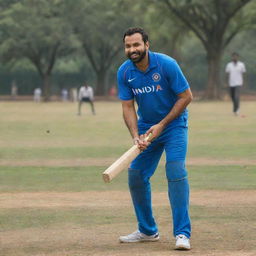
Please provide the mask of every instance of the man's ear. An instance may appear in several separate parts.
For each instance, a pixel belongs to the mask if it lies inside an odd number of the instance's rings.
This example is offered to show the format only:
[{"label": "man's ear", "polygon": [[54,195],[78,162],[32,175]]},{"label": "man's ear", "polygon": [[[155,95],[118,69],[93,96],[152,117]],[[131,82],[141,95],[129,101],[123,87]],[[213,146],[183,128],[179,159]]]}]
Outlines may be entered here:
[{"label": "man's ear", "polygon": [[148,51],[149,47],[149,42],[148,40],[145,44]]}]

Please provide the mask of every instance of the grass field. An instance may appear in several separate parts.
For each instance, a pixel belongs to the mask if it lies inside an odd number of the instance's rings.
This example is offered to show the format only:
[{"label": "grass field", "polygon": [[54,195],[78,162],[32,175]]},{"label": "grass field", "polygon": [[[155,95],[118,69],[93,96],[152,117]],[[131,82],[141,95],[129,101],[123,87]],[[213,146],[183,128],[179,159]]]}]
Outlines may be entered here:
[{"label": "grass field", "polygon": [[120,102],[96,102],[96,116],[91,115],[89,105],[84,105],[82,116],[76,116],[77,105],[72,103],[44,103],[36,104],[32,102],[0,102],[0,256],[44,255],[51,256],[97,256],[120,255],[124,256],[137,255],[163,256],[176,255],[233,255],[256,255],[256,138],[255,134],[256,120],[256,102],[242,102],[242,116],[236,117],[231,114],[231,102],[193,102],[190,107],[190,134],[188,158],[188,166],[191,189],[191,216],[193,228],[191,241],[193,249],[189,252],[174,252],[174,240],[172,236],[172,227],[164,169],[164,155],[152,180],[154,211],[162,239],[158,243],[126,244],[118,244],[118,236],[135,231],[136,225],[127,185],[127,172],[124,172],[109,184],[103,184],[101,172],[122,153],[131,146],[131,140],[122,120]]}]

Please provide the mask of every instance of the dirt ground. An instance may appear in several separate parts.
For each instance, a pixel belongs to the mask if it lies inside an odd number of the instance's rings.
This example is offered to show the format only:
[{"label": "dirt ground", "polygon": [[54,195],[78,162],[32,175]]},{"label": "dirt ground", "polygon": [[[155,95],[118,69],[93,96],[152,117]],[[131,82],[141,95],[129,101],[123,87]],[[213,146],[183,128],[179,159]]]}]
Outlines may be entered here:
[{"label": "dirt ground", "polygon": [[[128,192],[120,191],[103,191],[99,192],[95,191],[91,191],[87,192],[30,192],[8,193],[0,193],[0,202],[1,208],[9,209],[24,208],[28,207],[35,208],[71,207],[119,207],[121,204],[123,207],[130,206],[130,196]],[[228,207],[231,206],[256,205],[256,195],[254,190],[225,191],[207,190],[198,190],[196,191],[192,191],[190,200],[192,205],[203,206],[224,206]],[[169,204],[167,196],[165,192],[153,192],[153,204],[155,207],[160,206],[165,206]]]},{"label": "dirt ground", "polygon": [[[60,166],[67,167],[91,166],[107,166],[113,163],[117,158],[106,157],[108,158],[95,159],[97,158],[73,159],[57,159],[49,160],[51,159],[43,160],[45,159],[37,160],[21,160],[17,161],[0,159],[0,166],[38,166],[47,167],[51,166],[56,167]],[[256,165],[256,160],[252,159],[227,159],[203,158],[194,157],[192,158],[188,158],[187,163],[189,165],[199,165],[197,166],[207,165],[211,166],[218,165]],[[161,160],[160,164],[164,164],[164,160]]]},{"label": "dirt ground", "polygon": [[[119,244],[117,239],[120,234],[125,234],[133,229],[136,221],[132,223],[121,221],[108,224],[82,226],[69,224],[59,226],[24,228],[16,230],[7,230],[0,233],[1,256],[21,256],[25,255],[48,256],[76,256],[80,255],[93,256],[131,256],[143,255],[164,256],[176,255],[231,256],[251,256],[256,255],[256,243],[255,228],[247,223],[249,217],[255,209],[256,201],[256,190],[227,191],[198,190],[191,193],[191,205],[198,213],[205,211],[198,218],[194,216],[193,225],[193,235],[191,241],[193,249],[189,252],[173,251],[174,241],[168,226],[170,221],[166,213],[169,205],[166,193],[158,192],[153,192],[153,207],[157,209],[165,209],[157,214],[161,237],[160,241],[155,243],[127,244]],[[121,217],[122,212],[131,211],[130,197],[128,192],[113,191],[103,192],[90,191],[86,192],[42,192],[0,193],[0,205],[2,210],[11,210],[16,211],[20,209],[39,209],[53,209],[61,211],[74,208],[89,211],[103,216],[112,209],[111,214]],[[219,222],[217,217],[228,219]],[[216,221],[214,221],[214,216],[216,211]],[[230,221],[228,216],[234,219]]]}]

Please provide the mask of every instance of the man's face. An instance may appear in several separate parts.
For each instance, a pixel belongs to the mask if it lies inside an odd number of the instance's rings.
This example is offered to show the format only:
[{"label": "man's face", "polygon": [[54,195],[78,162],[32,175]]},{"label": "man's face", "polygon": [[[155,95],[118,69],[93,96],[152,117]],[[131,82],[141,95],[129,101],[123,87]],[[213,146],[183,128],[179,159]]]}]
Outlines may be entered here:
[{"label": "man's face", "polygon": [[135,63],[137,63],[141,62],[146,55],[148,51],[149,45],[147,41],[145,44],[140,33],[136,33],[130,36],[126,36],[124,41],[125,53],[128,58]]},{"label": "man's face", "polygon": [[237,62],[238,60],[238,55],[237,54],[233,54],[232,56],[232,60],[233,62]]}]

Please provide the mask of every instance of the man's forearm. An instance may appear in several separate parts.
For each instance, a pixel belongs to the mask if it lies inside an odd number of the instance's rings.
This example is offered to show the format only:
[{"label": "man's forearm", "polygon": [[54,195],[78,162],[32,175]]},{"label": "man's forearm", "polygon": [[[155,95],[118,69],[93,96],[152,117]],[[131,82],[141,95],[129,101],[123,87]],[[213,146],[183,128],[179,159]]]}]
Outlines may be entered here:
[{"label": "man's forearm", "polygon": [[225,82],[228,87],[229,84],[229,74],[227,72],[225,75]]},{"label": "man's forearm", "polygon": [[165,127],[172,121],[180,115],[191,101],[192,101],[192,94],[190,94],[185,97],[180,97],[175,104],[167,116],[158,123],[164,127]]},{"label": "man's forearm", "polygon": [[132,138],[138,137],[137,117],[134,107],[123,107],[123,117],[126,125],[129,130],[130,134],[131,134]]}]

